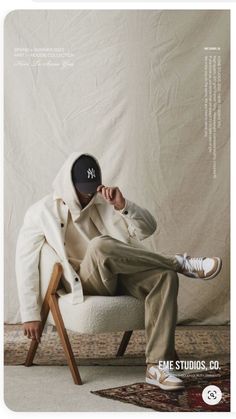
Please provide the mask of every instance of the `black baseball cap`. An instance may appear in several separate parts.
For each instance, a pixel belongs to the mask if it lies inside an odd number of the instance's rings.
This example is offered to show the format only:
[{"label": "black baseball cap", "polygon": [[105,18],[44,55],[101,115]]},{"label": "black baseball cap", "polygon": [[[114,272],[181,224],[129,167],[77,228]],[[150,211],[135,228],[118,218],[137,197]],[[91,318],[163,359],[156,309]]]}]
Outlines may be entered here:
[{"label": "black baseball cap", "polygon": [[72,167],[71,174],[72,172],[72,180],[77,189],[83,193],[94,193],[97,191],[97,187],[102,184],[101,174],[101,170],[99,165],[96,159],[89,155],[83,154],[75,161]]}]

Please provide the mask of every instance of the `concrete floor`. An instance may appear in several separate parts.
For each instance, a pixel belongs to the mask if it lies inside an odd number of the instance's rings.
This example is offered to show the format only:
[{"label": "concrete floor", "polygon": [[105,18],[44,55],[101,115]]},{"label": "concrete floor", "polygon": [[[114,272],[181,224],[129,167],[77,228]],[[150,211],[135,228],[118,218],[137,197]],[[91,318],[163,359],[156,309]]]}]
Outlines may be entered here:
[{"label": "concrete floor", "polygon": [[84,385],[74,385],[68,366],[34,366],[28,368],[24,366],[4,366],[4,395],[5,403],[10,410],[17,411],[56,411],[63,412],[98,411],[143,412],[141,411],[153,412],[153,409],[147,409],[127,403],[122,402],[109,399],[90,393],[90,390],[95,390],[129,384],[137,382],[144,382],[146,369],[145,366],[80,366],[80,375]]}]

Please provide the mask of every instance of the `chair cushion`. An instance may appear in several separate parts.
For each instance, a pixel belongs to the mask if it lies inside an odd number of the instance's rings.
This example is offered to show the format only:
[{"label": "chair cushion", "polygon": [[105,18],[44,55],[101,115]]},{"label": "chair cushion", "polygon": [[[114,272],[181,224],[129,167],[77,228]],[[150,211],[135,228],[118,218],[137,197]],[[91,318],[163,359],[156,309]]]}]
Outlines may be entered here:
[{"label": "chair cushion", "polygon": [[[131,296],[124,295],[114,296],[84,296],[84,302],[77,304],[71,304],[70,294],[62,294],[59,299],[59,305],[60,309],[66,329],[80,333],[101,333],[132,330],[141,329],[145,329],[144,318],[144,301],[139,300]],[[47,322],[55,325],[55,323],[50,310]]]}]

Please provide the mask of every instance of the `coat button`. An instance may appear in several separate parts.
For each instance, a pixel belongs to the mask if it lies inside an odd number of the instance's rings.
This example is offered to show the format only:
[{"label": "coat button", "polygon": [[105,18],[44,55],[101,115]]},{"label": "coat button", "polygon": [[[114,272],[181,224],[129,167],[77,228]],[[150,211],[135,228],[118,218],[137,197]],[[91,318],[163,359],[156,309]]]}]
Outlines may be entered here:
[{"label": "coat button", "polygon": [[75,281],[78,282],[78,278],[76,276]]},{"label": "coat button", "polygon": [[124,214],[128,214],[128,213],[127,209],[125,212],[124,210]]},{"label": "coat button", "polygon": [[65,227],[64,226],[63,222],[62,224],[61,222],[61,228]]}]

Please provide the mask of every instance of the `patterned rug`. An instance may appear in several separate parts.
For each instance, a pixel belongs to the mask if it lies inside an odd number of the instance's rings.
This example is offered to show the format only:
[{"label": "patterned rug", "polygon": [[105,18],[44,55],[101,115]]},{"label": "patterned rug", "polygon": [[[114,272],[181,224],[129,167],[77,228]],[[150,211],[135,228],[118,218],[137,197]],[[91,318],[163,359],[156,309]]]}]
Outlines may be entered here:
[{"label": "patterned rug", "polygon": [[[164,391],[155,386],[145,383],[136,383],[129,385],[93,391],[91,393],[107,398],[117,400],[162,412],[230,412],[230,375],[229,364],[221,366],[220,372],[216,371],[207,372],[200,372],[186,375],[185,377],[182,375],[185,385],[185,389],[176,391]],[[202,398],[202,390],[209,385],[216,385],[222,390],[222,399],[217,405],[209,405],[204,402]]]},{"label": "patterned rug", "polygon": [[[145,365],[145,332],[143,330],[133,332],[125,353],[125,356],[116,358],[116,354],[124,332],[105,333],[93,335],[89,334],[79,334],[68,331],[68,334],[75,357],[77,363],[81,365]],[[176,330],[176,349],[181,359],[218,359],[222,364],[229,361],[229,326],[178,326]],[[30,343],[30,340],[25,337],[20,324],[14,325],[5,325],[4,340],[4,357],[5,365],[20,365],[24,363]],[[43,335],[34,360],[34,364],[47,365],[66,365],[65,357],[60,340],[57,333],[49,324],[44,330]]]}]

